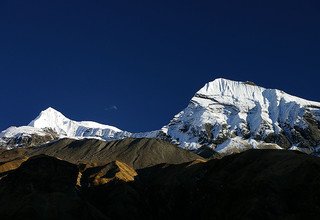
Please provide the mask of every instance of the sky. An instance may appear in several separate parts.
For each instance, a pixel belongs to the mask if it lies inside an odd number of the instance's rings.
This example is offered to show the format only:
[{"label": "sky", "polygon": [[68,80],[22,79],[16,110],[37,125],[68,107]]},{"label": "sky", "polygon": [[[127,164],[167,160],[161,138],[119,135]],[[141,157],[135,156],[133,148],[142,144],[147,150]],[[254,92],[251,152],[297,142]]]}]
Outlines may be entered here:
[{"label": "sky", "polygon": [[12,125],[18,126],[27,124],[38,115],[41,110],[51,106],[73,120],[90,120],[115,126],[121,129],[133,132],[146,131],[158,129],[169,122],[173,116],[186,107],[195,92],[208,82],[220,77],[240,81],[252,81],[264,87],[281,89],[290,94],[320,102],[319,85],[320,81],[320,4],[318,0],[286,1],[248,1],[230,0],[212,1],[148,0],[144,1],[124,0],[109,1],[105,0],[0,0],[0,131]]}]

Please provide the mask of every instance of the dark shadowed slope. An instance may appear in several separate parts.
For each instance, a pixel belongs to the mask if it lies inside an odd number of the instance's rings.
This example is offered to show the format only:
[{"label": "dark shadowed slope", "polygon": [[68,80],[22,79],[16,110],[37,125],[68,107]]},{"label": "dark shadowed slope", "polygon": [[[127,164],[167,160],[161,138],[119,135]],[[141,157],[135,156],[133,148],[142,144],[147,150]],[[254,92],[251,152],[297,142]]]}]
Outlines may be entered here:
[{"label": "dark shadowed slope", "polygon": [[[120,219],[257,219],[312,219],[320,217],[320,158],[294,151],[276,150],[250,150],[245,152],[225,157],[219,160],[215,159],[205,162],[202,158],[179,164],[159,164],[134,170],[130,165],[119,161],[113,161],[98,165],[93,163],[76,165],[47,156],[37,156],[26,161],[17,169],[4,174],[0,180],[0,216],[9,218],[13,217],[39,219],[46,219],[47,215],[55,219],[63,218],[68,219],[99,219],[103,218]],[[73,143],[66,148],[81,148],[81,144],[88,143],[84,140],[78,141],[64,140]],[[123,157],[133,164],[143,166],[139,163],[135,164],[130,157]],[[130,142],[135,141],[147,141],[142,139],[143,140],[126,140]],[[137,152],[143,153],[142,146]]]},{"label": "dark shadowed slope", "polygon": [[220,160],[211,160],[207,162],[198,161],[174,165],[168,165],[164,164],[139,170],[135,182],[125,182],[109,183],[105,185],[88,188],[83,191],[87,200],[94,204],[104,213],[115,218],[123,217],[124,213],[119,210],[119,204],[123,207],[129,206],[125,211],[127,216],[150,216],[154,219],[276,219],[310,219],[320,217],[320,158],[292,151],[266,150],[250,150],[243,153],[226,157]]},{"label": "dark shadowed slope", "polygon": [[139,175],[141,180],[148,186],[148,197],[153,208],[161,217],[168,217],[226,219],[308,219],[320,216],[320,159],[315,157],[293,151],[267,150],[250,150],[243,153],[226,157],[220,160],[211,160],[205,163],[199,163],[151,167],[140,171]]},{"label": "dark shadowed slope", "polygon": [[12,172],[0,180],[0,218],[5,220],[8,219],[92,219],[108,219],[103,214],[94,207],[82,199],[77,195],[76,184],[79,173],[77,166],[64,161],[59,160],[55,158],[42,155],[30,159],[13,172]]}]

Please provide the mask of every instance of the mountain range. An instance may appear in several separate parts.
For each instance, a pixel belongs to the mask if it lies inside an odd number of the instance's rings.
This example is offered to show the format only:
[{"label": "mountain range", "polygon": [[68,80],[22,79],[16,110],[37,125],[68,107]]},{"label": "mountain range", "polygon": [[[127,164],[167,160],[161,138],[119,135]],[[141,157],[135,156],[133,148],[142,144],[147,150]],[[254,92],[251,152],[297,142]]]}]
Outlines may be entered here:
[{"label": "mountain range", "polygon": [[320,103],[305,100],[275,89],[266,89],[251,82],[239,82],[223,79],[217,79],[208,83],[193,96],[186,108],[173,117],[169,123],[158,130],[144,133],[133,133],[111,126],[89,121],[73,121],[51,107],[45,110],[26,126],[8,128],[0,133],[0,219],[84,219],[280,219],[311,219],[320,217],[320,195],[319,186],[320,160],[318,153],[320,138]]},{"label": "mountain range", "polygon": [[0,147],[8,149],[25,146],[34,146],[62,138],[80,139],[85,138],[93,138],[108,141],[119,140],[127,138],[155,138],[164,140],[207,157],[219,155],[223,156],[244,151],[248,149],[286,149],[297,150],[312,154],[318,154],[320,139],[320,103],[296,97],[276,89],[268,89],[258,86],[251,82],[240,82],[220,78],[204,85],[191,99],[187,107],[173,117],[169,123],[158,130],[141,133],[134,133],[122,130],[113,126],[105,125],[96,122],[86,121],[77,122],[66,117],[58,111],[50,107],[42,112],[26,126],[8,128],[0,133]]}]

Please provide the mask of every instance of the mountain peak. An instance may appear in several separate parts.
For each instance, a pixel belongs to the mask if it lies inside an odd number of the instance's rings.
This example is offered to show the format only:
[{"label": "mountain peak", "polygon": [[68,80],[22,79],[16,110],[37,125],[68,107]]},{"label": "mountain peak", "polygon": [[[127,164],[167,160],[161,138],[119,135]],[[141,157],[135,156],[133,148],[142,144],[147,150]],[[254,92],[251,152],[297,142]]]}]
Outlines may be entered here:
[{"label": "mountain peak", "polygon": [[55,129],[64,124],[71,119],[66,118],[61,112],[60,112],[51,107],[50,107],[42,111],[41,112],[34,120],[29,123],[29,127],[30,126],[37,128],[52,128],[57,131],[60,131],[60,129]]},{"label": "mountain peak", "polygon": [[58,114],[56,113],[62,114],[62,113],[51,107],[48,107],[48,108],[42,111],[41,113],[53,113]]},{"label": "mountain peak", "polygon": [[201,95],[216,96],[233,96],[237,98],[241,98],[250,97],[251,99],[252,94],[257,93],[261,93],[265,88],[258,86],[251,82],[246,81],[248,82],[235,81],[222,78],[219,78],[207,83],[196,93]]},{"label": "mountain peak", "polygon": [[48,107],[48,108],[40,112],[40,113],[34,120],[29,123],[29,126],[33,126],[35,127],[40,126],[39,121],[48,123],[50,121],[58,119],[67,119],[62,113],[51,107]]}]

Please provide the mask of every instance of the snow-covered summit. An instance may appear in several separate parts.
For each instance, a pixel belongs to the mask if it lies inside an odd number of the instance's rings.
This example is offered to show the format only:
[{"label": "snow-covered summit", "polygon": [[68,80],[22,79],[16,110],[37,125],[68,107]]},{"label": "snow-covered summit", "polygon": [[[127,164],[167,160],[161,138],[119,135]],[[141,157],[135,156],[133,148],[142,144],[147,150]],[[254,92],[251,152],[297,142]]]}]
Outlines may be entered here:
[{"label": "snow-covered summit", "polygon": [[234,81],[221,78],[220,78],[208,83],[197,92],[195,96],[205,96],[208,98],[217,98],[221,101],[234,104],[240,107],[252,107],[252,102],[258,102],[266,106],[270,103],[278,101],[282,99],[295,102],[301,105],[310,106],[312,105],[320,107],[320,103],[306,100],[295,96],[290,95],[280,90],[276,89],[268,89],[258,86],[251,82],[246,82]]},{"label": "snow-covered summit", "polygon": [[168,129],[168,134],[182,146],[191,149],[196,149],[204,145],[215,147],[218,144],[236,136],[246,139],[255,139],[261,141],[276,141],[277,138],[281,137],[286,145],[292,145],[297,140],[291,140],[292,136],[290,133],[295,132],[297,127],[303,130],[309,127],[310,121],[306,120],[307,115],[316,121],[320,121],[320,103],[306,100],[285,93],[285,92],[275,89],[266,89],[249,82],[240,82],[219,78],[207,84],[197,92],[191,100],[187,108],[177,114],[167,127]]},{"label": "snow-covered summit", "polygon": [[69,138],[95,138],[107,140],[113,140],[125,138],[131,135],[129,132],[123,131],[115,127],[90,121],[75,121],[68,118],[58,111],[50,107],[43,111],[33,120],[26,126],[17,127],[13,126],[5,130],[0,133],[0,147],[11,148],[23,146],[33,146],[37,144],[44,143],[60,138],[68,137]]},{"label": "snow-covered summit", "polygon": [[90,121],[84,121],[78,122],[65,117],[62,113],[50,107],[45,110],[41,112],[39,116],[29,123],[29,127],[30,126],[37,128],[50,128],[56,132],[61,136],[74,137],[79,137],[89,135],[89,134],[94,135],[99,135],[105,134],[112,135],[119,132],[123,132],[121,130],[115,127],[94,122]]}]

